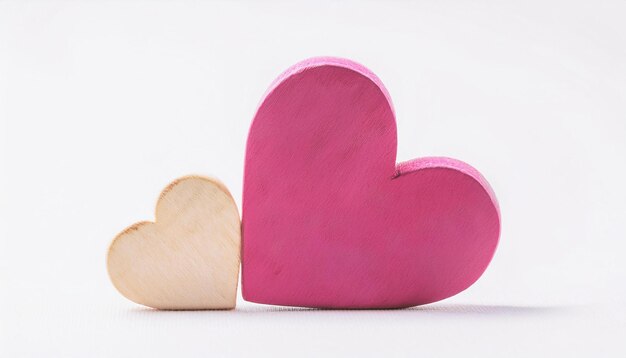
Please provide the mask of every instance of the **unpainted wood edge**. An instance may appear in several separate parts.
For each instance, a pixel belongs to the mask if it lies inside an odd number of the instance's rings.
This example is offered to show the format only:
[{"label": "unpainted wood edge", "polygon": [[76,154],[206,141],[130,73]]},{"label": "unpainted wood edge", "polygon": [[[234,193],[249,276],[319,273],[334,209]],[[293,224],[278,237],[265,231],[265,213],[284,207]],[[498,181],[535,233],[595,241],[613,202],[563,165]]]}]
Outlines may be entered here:
[{"label": "unpainted wood edge", "polygon": [[218,187],[222,192],[224,192],[234,206],[236,210],[238,218],[239,218],[241,222],[241,215],[238,206],[231,193],[224,183],[217,179],[213,177],[200,175],[196,174],[190,174],[178,178],[169,183],[161,192],[159,196],[155,205],[154,217],[156,223],[158,221],[157,210],[164,197],[176,186],[185,181],[195,179],[201,180],[214,185]]}]

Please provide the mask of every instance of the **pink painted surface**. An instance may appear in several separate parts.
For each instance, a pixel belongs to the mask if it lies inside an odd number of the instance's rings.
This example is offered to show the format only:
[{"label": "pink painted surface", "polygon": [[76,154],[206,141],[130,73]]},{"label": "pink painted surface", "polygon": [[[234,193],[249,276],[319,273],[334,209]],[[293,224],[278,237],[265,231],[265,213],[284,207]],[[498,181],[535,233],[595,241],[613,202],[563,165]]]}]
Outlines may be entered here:
[{"label": "pink painted surface", "polygon": [[465,163],[449,158],[422,158],[399,164],[395,164],[397,143],[395,118],[389,95],[378,78],[363,66],[347,60],[331,58],[315,58],[295,65],[274,82],[260,104],[249,133],[246,151],[242,227],[242,289],[245,300],[267,304],[332,308],[394,308],[425,304],[449,297],[467,288],[481,276],[494,254],[500,233],[500,214],[494,194],[479,172]]}]

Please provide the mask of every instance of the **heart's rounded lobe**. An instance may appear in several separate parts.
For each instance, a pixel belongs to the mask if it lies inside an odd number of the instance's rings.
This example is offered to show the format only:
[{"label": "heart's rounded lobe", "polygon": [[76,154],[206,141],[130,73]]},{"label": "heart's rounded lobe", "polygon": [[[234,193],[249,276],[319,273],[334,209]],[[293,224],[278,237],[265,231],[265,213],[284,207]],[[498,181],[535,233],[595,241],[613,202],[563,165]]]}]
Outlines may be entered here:
[{"label": "heart's rounded lobe", "polygon": [[497,246],[500,228],[499,210],[494,196],[487,183],[477,171],[465,163],[447,158],[423,158],[396,166],[396,129],[394,113],[389,97],[381,82],[369,70],[351,61],[329,58],[318,58],[298,64],[281,76],[268,91],[257,112],[251,127],[247,143],[244,184],[242,234],[243,246],[242,289],[245,300],[261,303],[296,306],[336,308],[385,308],[406,307],[433,302],[453,295],[469,287],[485,270]]}]

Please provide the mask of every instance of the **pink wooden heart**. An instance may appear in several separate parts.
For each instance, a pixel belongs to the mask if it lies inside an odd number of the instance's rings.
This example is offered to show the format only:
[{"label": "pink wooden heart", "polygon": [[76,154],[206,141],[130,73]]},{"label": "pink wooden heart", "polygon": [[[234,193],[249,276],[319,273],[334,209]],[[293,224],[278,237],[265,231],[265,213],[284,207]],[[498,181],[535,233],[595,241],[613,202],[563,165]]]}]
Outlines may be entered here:
[{"label": "pink wooden heart", "polygon": [[475,282],[485,270],[497,246],[500,229],[500,215],[496,199],[488,184],[478,171],[463,162],[447,158],[422,158],[395,165],[397,144],[395,118],[389,95],[379,79],[365,67],[347,60],[332,58],[315,58],[295,65],[276,80],[261,102],[249,132],[245,164],[242,234],[243,246],[242,289],[245,300],[261,303],[294,306],[336,308],[392,308],[413,306],[437,301],[459,293]]}]

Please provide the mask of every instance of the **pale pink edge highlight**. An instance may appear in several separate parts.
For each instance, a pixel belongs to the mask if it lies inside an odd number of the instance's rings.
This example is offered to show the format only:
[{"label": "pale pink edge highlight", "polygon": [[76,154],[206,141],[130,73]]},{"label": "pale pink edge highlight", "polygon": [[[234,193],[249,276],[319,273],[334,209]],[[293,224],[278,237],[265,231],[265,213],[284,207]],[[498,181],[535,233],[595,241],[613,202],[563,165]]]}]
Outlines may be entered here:
[{"label": "pale pink edge highlight", "polygon": [[324,56],[320,57],[313,57],[299,62],[291,66],[277,77],[271,84],[262,97],[257,108],[257,112],[267,97],[269,95],[286,79],[307,69],[324,66],[332,66],[344,68],[355,71],[369,79],[379,87],[385,96],[395,117],[395,112],[391,98],[387,90],[381,80],[371,71],[366,67],[354,61],[343,58]]},{"label": "pale pink edge highlight", "polygon": [[489,183],[479,171],[470,165],[462,161],[456,159],[445,157],[422,157],[396,164],[396,177],[423,169],[440,168],[445,168],[457,170],[471,177],[479,183],[485,190],[494,204],[499,217],[500,219],[500,211],[498,202],[494,192]]}]

